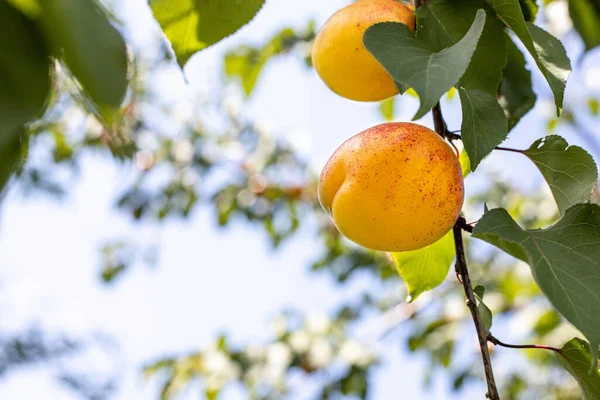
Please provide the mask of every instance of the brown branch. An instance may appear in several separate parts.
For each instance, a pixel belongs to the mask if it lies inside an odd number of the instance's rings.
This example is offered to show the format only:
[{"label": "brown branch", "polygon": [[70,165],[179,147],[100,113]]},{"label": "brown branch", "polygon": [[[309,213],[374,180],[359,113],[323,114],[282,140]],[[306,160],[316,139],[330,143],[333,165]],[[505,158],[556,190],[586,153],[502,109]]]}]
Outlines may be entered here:
[{"label": "brown branch", "polygon": [[[471,314],[476,330],[480,347],[488,390],[486,397],[492,400],[500,400],[499,393],[496,385],[490,356],[488,346],[488,331],[484,324],[480,314],[478,310],[473,288],[471,283],[465,255],[465,251],[462,233],[463,229],[472,231],[472,227],[466,223],[466,221],[461,215],[453,228],[454,239],[456,254],[456,263],[455,268],[460,281],[463,286],[466,298],[466,302]],[[448,130],[445,122],[443,116],[439,102],[433,107],[432,111],[435,129],[438,134],[445,138]]]}]

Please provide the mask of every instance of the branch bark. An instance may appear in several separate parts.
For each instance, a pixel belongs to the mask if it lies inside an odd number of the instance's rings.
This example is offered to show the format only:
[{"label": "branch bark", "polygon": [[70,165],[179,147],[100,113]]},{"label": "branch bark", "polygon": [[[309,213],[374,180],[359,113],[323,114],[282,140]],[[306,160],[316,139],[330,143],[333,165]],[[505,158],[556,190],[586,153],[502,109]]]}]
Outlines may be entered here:
[{"label": "branch bark", "polygon": [[[500,400],[499,394],[494,377],[492,365],[488,347],[488,338],[489,332],[485,326],[478,310],[473,288],[471,283],[465,255],[464,243],[462,236],[462,230],[469,226],[463,217],[460,216],[453,228],[454,239],[456,254],[456,262],[455,267],[457,275],[464,289],[466,299],[466,303],[470,311],[476,330],[480,347],[488,390],[486,397],[492,400]],[[435,130],[439,135],[445,138],[447,129],[443,116],[439,102],[432,110]]]}]

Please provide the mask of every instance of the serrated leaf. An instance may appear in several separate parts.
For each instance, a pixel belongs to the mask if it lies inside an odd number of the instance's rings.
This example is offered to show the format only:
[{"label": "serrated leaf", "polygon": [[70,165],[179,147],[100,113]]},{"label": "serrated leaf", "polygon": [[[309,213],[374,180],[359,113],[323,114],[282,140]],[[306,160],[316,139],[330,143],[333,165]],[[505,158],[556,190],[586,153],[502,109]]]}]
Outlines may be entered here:
[{"label": "serrated leaf", "polygon": [[479,9],[483,9],[486,13],[485,24],[480,38],[467,69],[458,84],[468,90],[483,90],[495,96],[499,85],[504,65],[506,61],[506,41],[503,31],[503,25],[489,5],[483,0],[464,0],[460,1],[436,0],[429,0],[417,9],[417,36],[431,51],[438,51],[456,44],[468,31]]},{"label": "serrated leaf", "polygon": [[419,40],[413,34],[405,24],[387,22],[371,26],[364,34],[363,41],[366,47],[384,67],[395,80],[399,86],[410,87],[416,91],[420,99],[420,107],[413,119],[419,119],[424,115],[438,102],[442,95],[457,83],[466,70],[482,32],[485,21],[485,14],[484,10],[479,10],[469,30],[459,42],[452,46],[437,52],[432,52]]},{"label": "serrated leaf", "polygon": [[554,135],[536,141],[524,152],[538,167],[548,184],[557,203],[561,216],[565,214],[566,210],[577,204],[587,202],[598,180],[598,170],[593,157],[582,148],[577,146],[569,146],[564,138]]},{"label": "serrated leaf", "polygon": [[466,150],[469,156],[471,170],[474,171],[482,160],[498,145],[505,140],[508,133],[507,128],[507,120],[503,110],[497,101],[495,97],[483,91],[477,90],[472,90],[468,91],[461,88],[459,94],[461,102],[463,118],[461,128],[461,137]]},{"label": "serrated leaf", "polygon": [[452,231],[449,231],[444,237],[433,244],[418,250],[406,252],[391,253],[399,273],[407,286],[410,301],[414,301],[419,295],[440,285],[446,277],[455,254],[453,236]]},{"label": "serrated leaf", "polygon": [[600,400],[600,372],[596,361],[594,368],[590,372],[590,365],[594,364],[589,348],[590,344],[579,338],[573,338],[562,347],[561,353],[556,355],[559,362],[576,380],[581,390],[583,400]]},{"label": "serrated leaf", "polygon": [[110,108],[115,109],[119,108],[125,95],[128,84],[128,61],[125,41],[117,29],[113,27],[104,9],[94,0],[46,0],[41,2],[42,12],[42,22],[56,54],[62,57],[71,72],[77,79],[93,101],[102,109]]},{"label": "serrated leaf", "polygon": [[393,97],[388,99],[384,100],[379,103],[379,108],[380,114],[384,117],[386,121],[392,121],[394,118],[395,98]]},{"label": "serrated leaf", "polygon": [[29,19],[3,0],[0,0],[0,62],[1,77],[0,82],[0,191],[5,185],[13,171],[17,168],[22,155],[21,146],[26,124],[40,115],[45,107],[51,86],[51,68],[48,51],[35,23]]},{"label": "serrated leaf", "polygon": [[569,13],[575,28],[579,33],[585,45],[586,51],[588,51],[600,45],[600,1],[594,0],[571,0],[569,3]]},{"label": "serrated leaf", "polygon": [[473,233],[474,237],[487,241],[530,265],[534,279],[542,291],[557,311],[585,335],[592,345],[592,359],[597,360],[597,350],[600,343],[600,322],[598,315],[600,304],[600,206],[593,204],[579,204],[567,210],[564,217],[552,227],[546,229],[523,230],[504,209],[497,209],[487,212],[477,224]]},{"label": "serrated leaf", "polygon": [[474,288],[474,294],[476,298],[478,311],[487,330],[489,331],[491,328],[493,320],[492,312],[484,302],[483,300],[485,292],[485,287],[479,285]]},{"label": "serrated leaf", "polygon": [[491,5],[498,15],[503,21],[517,36],[523,43],[534,59],[538,67],[546,79],[553,93],[557,110],[559,116],[562,109],[564,94],[567,78],[571,71],[570,63],[563,45],[560,41],[542,29],[530,23],[526,22],[518,0],[490,0]]},{"label": "serrated leaf", "polygon": [[524,116],[534,107],[536,100],[536,96],[533,91],[532,84],[531,73],[526,67],[526,62],[524,56],[511,39],[507,36],[507,62],[503,72],[500,88],[499,102],[503,108],[507,117],[508,123],[508,131],[512,130],[520,120]]},{"label": "serrated leaf", "polygon": [[266,0],[177,0],[151,0],[150,5],[156,19],[161,26],[165,34],[170,41],[180,66],[183,67],[193,54],[210,46],[229,36],[251,21],[262,7]]}]

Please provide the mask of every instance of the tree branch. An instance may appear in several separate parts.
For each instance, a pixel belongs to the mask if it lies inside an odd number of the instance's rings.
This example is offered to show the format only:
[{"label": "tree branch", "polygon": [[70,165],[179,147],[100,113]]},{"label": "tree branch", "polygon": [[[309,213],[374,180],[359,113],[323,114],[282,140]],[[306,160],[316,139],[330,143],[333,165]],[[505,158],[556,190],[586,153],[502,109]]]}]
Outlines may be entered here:
[{"label": "tree branch", "polygon": [[529,345],[514,345],[505,343],[499,340],[494,336],[490,333],[488,333],[488,341],[493,344],[499,346],[507,348],[518,349],[540,349],[552,351],[557,353],[563,355],[561,350],[557,348],[549,346],[533,344]]},{"label": "tree branch", "polygon": [[[453,228],[454,239],[456,254],[456,262],[455,269],[461,283],[462,283],[466,297],[466,302],[471,314],[476,330],[480,347],[488,390],[486,397],[492,400],[500,400],[498,390],[496,385],[490,356],[488,346],[488,331],[483,322],[478,310],[473,288],[471,283],[465,255],[465,252],[462,234],[463,229],[472,231],[472,227],[466,223],[466,221],[461,215]],[[446,138],[447,127],[445,123],[439,102],[432,110],[435,130],[442,137]]]}]

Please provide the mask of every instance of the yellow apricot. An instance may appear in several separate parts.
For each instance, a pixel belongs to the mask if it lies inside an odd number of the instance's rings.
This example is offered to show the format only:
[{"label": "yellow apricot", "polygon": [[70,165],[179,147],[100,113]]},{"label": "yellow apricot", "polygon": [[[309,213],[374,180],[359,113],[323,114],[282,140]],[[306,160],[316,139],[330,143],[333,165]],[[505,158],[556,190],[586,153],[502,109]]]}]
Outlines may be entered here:
[{"label": "yellow apricot", "polygon": [[449,145],[432,130],[414,123],[385,123],[366,130],[350,138],[337,149],[324,167],[319,180],[319,199],[322,205],[332,217],[339,231],[349,239],[360,245],[370,249],[394,252],[415,250],[429,245],[441,238],[450,230],[458,218],[464,199],[464,186],[461,168],[457,157]]},{"label": "yellow apricot", "polygon": [[373,56],[365,47],[363,43],[363,35],[367,28],[375,24],[383,22],[398,22],[406,24],[413,32],[415,28],[415,21],[414,10],[398,0],[360,0],[340,10],[331,17],[318,32],[313,46],[312,59],[316,70],[322,79],[331,90],[343,97],[358,101],[376,101],[383,100],[397,94],[398,90],[392,78]]}]

